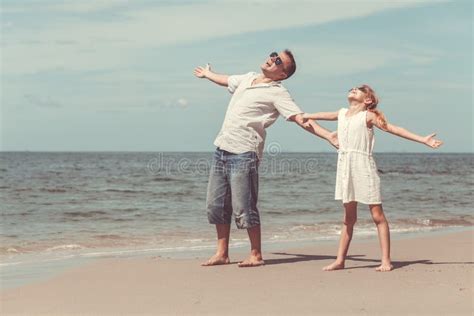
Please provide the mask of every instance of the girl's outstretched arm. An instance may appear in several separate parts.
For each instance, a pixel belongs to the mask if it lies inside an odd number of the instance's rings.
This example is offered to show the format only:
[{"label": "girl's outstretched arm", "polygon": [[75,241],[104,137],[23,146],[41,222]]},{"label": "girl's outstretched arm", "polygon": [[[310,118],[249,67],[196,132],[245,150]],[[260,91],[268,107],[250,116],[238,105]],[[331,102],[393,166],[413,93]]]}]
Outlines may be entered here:
[{"label": "girl's outstretched arm", "polygon": [[338,119],[338,113],[337,111],[335,112],[325,112],[309,113],[305,113],[304,112],[303,117],[306,121],[307,119],[316,120],[321,120],[334,121]]},{"label": "girl's outstretched arm", "polygon": [[305,121],[302,114],[298,114],[290,117],[289,120],[294,121],[300,126],[307,131],[321,138],[326,139],[335,149],[339,148],[339,144],[337,136],[337,132],[331,132],[316,123],[316,122],[308,120]]},{"label": "girl's outstretched arm", "polygon": [[367,121],[368,127],[376,126],[382,130],[403,138],[424,144],[432,148],[437,148],[441,146],[443,142],[439,140],[434,138],[435,133],[425,136],[421,136],[411,132],[404,128],[388,123],[385,129],[377,119],[376,115],[372,112],[367,112]]}]

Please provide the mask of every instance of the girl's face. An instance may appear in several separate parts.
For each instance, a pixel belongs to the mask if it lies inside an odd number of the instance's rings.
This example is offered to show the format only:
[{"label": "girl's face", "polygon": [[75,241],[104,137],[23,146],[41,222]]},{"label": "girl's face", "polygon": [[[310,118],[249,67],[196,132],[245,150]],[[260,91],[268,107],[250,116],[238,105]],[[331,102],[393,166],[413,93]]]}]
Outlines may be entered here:
[{"label": "girl's face", "polygon": [[355,101],[361,103],[365,103],[369,102],[370,104],[370,100],[367,96],[366,92],[363,91],[362,88],[358,87],[354,87],[349,90],[348,95],[347,97],[349,102]]}]

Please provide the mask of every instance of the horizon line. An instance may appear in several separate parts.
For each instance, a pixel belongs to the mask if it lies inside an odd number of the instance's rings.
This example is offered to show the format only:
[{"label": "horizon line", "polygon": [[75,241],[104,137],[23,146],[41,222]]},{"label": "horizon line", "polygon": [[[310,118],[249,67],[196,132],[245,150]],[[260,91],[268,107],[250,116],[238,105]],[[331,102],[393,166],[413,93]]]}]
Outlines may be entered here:
[{"label": "horizon line", "polygon": [[[0,150],[0,153],[213,153],[215,150],[207,151],[189,151],[153,150]],[[382,153],[405,154],[474,154],[474,152],[462,151],[439,152],[413,151],[378,151],[373,154]],[[301,153],[305,154],[322,153],[337,153],[337,151],[282,151],[278,153]],[[269,152],[264,151],[265,154]]]}]

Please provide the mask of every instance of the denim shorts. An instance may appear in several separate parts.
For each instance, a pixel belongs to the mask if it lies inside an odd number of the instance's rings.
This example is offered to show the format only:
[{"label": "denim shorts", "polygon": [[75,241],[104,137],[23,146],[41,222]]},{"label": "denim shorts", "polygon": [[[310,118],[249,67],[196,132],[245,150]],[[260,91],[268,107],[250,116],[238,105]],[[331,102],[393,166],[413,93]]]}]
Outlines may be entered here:
[{"label": "denim shorts", "polygon": [[214,224],[231,224],[232,213],[234,215],[236,224],[239,229],[246,229],[251,228],[260,224],[260,218],[257,206],[258,192],[258,158],[256,152],[247,152],[239,154],[234,154],[217,148],[214,154],[212,164],[210,171],[207,195],[207,212],[209,223]]}]

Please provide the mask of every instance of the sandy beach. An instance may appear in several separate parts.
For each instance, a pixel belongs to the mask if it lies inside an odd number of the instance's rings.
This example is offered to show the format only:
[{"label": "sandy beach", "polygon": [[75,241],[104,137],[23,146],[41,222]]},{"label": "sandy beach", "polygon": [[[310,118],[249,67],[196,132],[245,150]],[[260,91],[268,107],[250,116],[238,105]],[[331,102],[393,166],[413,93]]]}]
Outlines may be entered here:
[{"label": "sandy beach", "polygon": [[231,265],[212,267],[200,267],[201,258],[191,259],[167,259],[158,257],[115,259],[101,259],[89,264],[69,270],[44,281],[2,291],[1,296],[1,311],[2,315],[19,314],[33,315],[42,314],[69,315],[82,314],[223,315],[261,314],[266,315],[399,315],[473,315],[473,244],[474,230],[462,232],[439,234],[396,240],[392,241],[392,256],[395,270],[389,273],[374,272],[379,256],[379,248],[376,240],[364,241],[355,239],[344,271],[324,272],[320,269],[335,258],[336,242],[302,249],[293,249],[282,252],[266,253],[266,266],[256,268],[238,268],[236,263],[245,257],[245,253],[234,254]]}]

